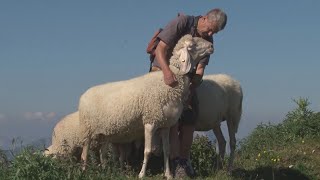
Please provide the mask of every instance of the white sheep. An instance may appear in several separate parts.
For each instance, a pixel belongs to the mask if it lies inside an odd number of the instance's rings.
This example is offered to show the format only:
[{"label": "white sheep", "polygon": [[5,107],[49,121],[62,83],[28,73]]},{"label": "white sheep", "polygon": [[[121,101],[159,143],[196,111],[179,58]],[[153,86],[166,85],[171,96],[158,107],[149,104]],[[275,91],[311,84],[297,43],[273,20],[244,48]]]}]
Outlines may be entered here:
[{"label": "white sheep", "polygon": [[[66,116],[59,121],[54,128],[52,135],[52,145],[48,147],[44,153],[46,155],[53,155],[54,157],[61,156],[65,157],[67,156],[71,156],[80,161],[80,157],[82,148],[82,141],[83,137],[81,137],[82,135],[80,131],[79,118],[79,112],[77,111]],[[92,147],[93,151],[98,153],[99,155],[99,151],[101,151],[102,145],[97,138],[95,140]],[[98,156],[100,156],[100,160],[103,160],[102,154]]]},{"label": "white sheep", "polygon": [[177,122],[181,114],[185,100],[189,93],[189,87],[190,79],[186,74],[196,65],[201,58],[213,52],[212,43],[199,38],[193,38],[189,35],[184,35],[178,42],[174,49],[172,57],[170,59],[170,69],[175,73],[178,85],[173,88],[164,84],[163,75],[161,71],[147,74],[139,77],[124,81],[109,83],[93,87],[86,91],[81,97],[79,103],[79,111],[80,125],[85,138],[83,139],[84,145],[81,157],[84,163],[84,170],[87,160],[88,152],[92,138],[99,135],[103,136],[106,141],[113,143],[124,143],[139,139],[144,135],[145,141],[145,145],[143,165],[139,174],[140,178],[145,176],[147,162],[148,162],[151,150],[151,140],[156,130],[160,130],[163,144],[165,175],[168,178],[172,178],[169,167],[169,128]]},{"label": "white sheep", "polygon": [[54,128],[52,135],[52,145],[48,147],[44,154],[48,155],[60,156],[71,155],[77,158],[77,154],[81,151],[81,142],[79,124],[79,114],[80,113],[76,112],[66,116],[59,121]]},{"label": "white sheep", "polygon": [[[81,135],[79,121],[79,112],[77,111],[66,116],[59,121],[54,128],[52,135],[52,145],[47,148],[44,152],[45,156],[51,155],[54,157],[72,157],[79,161],[80,161],[82,148],[83,148]],[[120,167],[124,167],[124,162],[128,161],[128,157],[131,155],[132,147],[132,143],[127,143],[123,144],[112,144],[112,147],[114,158],[119,160],[120,164]],[[108,144],[105,142],[98,140],[100,139],[95,139],[91,146],[92,151],[99,157],[100,163],[104,166],[106,161],[105,152],[108,148]],[[139,140],[136,140],[135,143],[139,143]]]},{"label": "white sheep", "polygon": [[219,147],[219,154],[222,159],[224,159],[226,142],[222,133],[220,125],[222,121],[226,120],[229,134],[230,144],[230,156],[228,165],[228,169],[231,170],[234,158],[234,154],[236,146],[236,139],[235,135],[237,132],[242,112],[242,102],[243,96],[242,89],[240,83],[231,77],[227,75],[223,74],[218,74],[214,75],[207,75],[203,77],[203,81],[197,90],[198,99],[199,103],[199,114],[195,126],[196,131],[208,131],[212,129],[217,139]]}]

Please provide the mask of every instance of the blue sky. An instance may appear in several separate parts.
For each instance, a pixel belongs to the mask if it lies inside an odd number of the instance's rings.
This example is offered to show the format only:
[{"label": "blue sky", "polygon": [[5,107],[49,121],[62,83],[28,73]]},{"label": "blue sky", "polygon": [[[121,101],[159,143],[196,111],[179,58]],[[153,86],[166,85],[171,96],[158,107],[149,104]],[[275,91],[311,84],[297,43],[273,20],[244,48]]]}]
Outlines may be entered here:
[{"label": "blue sky", "polygon": [[132,78],[146,73],[149,65],[145,47],[156,29],[164,26],[180,12],[191,15],[202,15],[212,8],[222,8],[228,15],[228,22],[224,31],[217,34],[214,38],[215,53],[211,57],[210,62],[206,69],[206,74],[223,73],[231,75],[241,83],[244,91],[244,109],[243,116],[239,129],[239,137],[245,137],[259,122],[280,122],[287,112],[295,107],[292,98],[307,97],[311,102],[311,108],[316,111],[320,110],[319,80],[320,24],[318,19],[320,15],[320,1],[316,0],[297,1],[281,0],[258,1],[252,0],[232,1],[174,1],[170,0],[160,1],[141,0],[93,1],[76,0],[64,1],[31,1],[2,0],[0,4],[0,148],[14,137],[20,136],[24,139],[35,139],[50,136],[53,127],[61,117],[77,110],[78,99],[83,92],[90,87],[102,83]]}]

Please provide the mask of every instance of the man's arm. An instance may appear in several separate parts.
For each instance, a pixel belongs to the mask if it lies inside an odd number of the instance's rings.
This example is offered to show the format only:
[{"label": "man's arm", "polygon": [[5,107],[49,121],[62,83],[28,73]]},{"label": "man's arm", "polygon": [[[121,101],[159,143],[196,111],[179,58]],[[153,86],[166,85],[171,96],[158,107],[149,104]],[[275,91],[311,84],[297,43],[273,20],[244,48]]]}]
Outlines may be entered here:
[{"label": "man's arm", "polygon": [[160,40],[159,44],[158,44],[156,49],[155,52],[156,57],[157,61],[158,62],[163,73],[164,79],[165,84],[170,86],[172,87],[176,86],[178,82],[177,81],[175,76],[169,67],[169,60],[165,59],[167,58],[167,53],[169,48],[167,44],[161,40]]},{"label": "man's arm", "polygon": [[194,76],[192,80],[191,85],[192,88],[196,88],[201,84],[204,73],[205,67],[207,65],[200,63],[199,63],[196,70],[196,74]]},{"label": "man's arm", "polygon": [[203,77],[205,68],[206,65],[201,63],[202,64],[198,64],[196,71],[196,74],[201,76],[201,79]]}]

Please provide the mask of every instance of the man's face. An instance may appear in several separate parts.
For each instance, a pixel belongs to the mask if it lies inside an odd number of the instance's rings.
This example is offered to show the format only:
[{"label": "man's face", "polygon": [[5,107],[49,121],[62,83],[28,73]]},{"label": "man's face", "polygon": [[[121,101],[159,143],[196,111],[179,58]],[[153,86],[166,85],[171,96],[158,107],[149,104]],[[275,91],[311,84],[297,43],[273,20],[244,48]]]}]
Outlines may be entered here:
[{"label": "man's face", "polygon": [[208,20],[209,19],[205,16],[204,16],[200,24],[198,24],[198,32],[201,37],[206,38],[204,37],[209,37],[217,33],[218,33],[219,30],[216,21],[212,21]]}]

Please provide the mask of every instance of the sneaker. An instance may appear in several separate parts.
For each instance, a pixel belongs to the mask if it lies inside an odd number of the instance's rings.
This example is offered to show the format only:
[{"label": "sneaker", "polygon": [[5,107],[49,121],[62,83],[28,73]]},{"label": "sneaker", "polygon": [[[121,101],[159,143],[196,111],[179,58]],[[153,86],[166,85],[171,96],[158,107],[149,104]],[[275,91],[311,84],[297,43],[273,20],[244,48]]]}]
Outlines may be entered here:
[{"label": "sneaker", "polygon": [[170,160],[170,162],[169,162],[171,174],[173,174],[174,175],[178,165],[180,161],[180,160],[177,156],[177,158]]},{"label": "sneaker", "polygon": [[179,163],[177,166],[173,175],[174,175],[174,178],[179,179],[183,179],[187,177],[188,176],[186,172],[186,169]]},{"label": "sneaker", "polygon": [[193,169],[190,163],[189,164],[187,159],[180,159],[180,165],[184,170],[184,174],[190,178],[194,178],[195,176],[194,170]]}]

